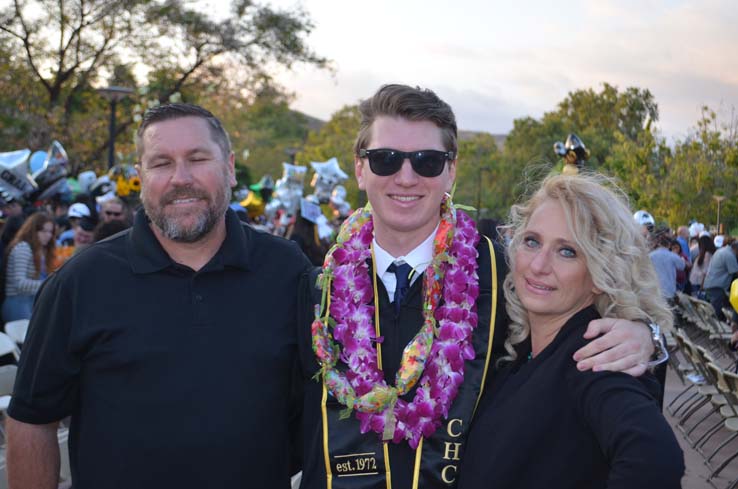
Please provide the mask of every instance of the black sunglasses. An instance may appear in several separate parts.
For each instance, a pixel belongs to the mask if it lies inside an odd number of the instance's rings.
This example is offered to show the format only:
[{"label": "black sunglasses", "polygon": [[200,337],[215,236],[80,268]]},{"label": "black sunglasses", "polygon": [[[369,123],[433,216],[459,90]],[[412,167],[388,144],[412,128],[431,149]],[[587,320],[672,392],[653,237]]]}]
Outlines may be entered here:
[{"label": "black sunglasses", "polygon": [[394,174],[400,170],[406,158],[410,160],[413,170],[419,175],[425,177],[434,177],[438,176],[442,173],[447,160],[454,160],[456,153],[452,151],[445,152],[436,150],[423,150],[411,152],[404,152],[392,149],[380,148],[382,149],[361,149],[359,152],[359,157],[368,159],[370,168],[373,173],[379,176],[389,176]]}]

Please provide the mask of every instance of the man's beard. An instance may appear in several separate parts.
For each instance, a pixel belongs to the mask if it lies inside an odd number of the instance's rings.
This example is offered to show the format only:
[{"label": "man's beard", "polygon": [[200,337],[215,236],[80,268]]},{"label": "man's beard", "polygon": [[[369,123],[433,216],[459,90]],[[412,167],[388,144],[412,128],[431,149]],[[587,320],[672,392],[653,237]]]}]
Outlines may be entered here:
[{"label": "man's beard", "polygon": [[[231,190],[226,178],[223,186],[213,196],[203,190],[188,186],[173,189],[160,197],[155,203],[150,200],[144,184],[141,190],[141,201],[147,215],[167,239],[177,242],[188,243],[194,243],[208,235],[224,216],[231,198]],[[201,211],[190,211],[186,214],[172,213],[175,215],[167,215],[166,206],[175,200],[187,198],[202,199],[208,203],[207,208]],[[191,224],[185,223],[183,218],[191,218],[195,218]]]}]

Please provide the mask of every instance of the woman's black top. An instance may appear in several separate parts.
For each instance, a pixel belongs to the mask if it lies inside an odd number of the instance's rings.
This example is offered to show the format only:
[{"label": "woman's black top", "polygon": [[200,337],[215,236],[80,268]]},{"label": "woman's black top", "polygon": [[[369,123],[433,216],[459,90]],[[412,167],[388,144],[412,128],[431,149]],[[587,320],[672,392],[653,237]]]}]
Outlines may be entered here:
[{"label": "woman's black top", "polygon": [[488,488],[609,488],[679,488],[684,469],[683,455],[671,429],[661,414],[657,404],[643,382],[655,382],[653,378],[637,379],[623,373],[578,371],[571,355],[586,343],[582,336],[588,323],[600,316],[592,306],[574,315],[540,354],[529,360],[530,341],[520,345],[517,360],[502,370],[482,399],[474,420],[459,473],[459,489]]}]

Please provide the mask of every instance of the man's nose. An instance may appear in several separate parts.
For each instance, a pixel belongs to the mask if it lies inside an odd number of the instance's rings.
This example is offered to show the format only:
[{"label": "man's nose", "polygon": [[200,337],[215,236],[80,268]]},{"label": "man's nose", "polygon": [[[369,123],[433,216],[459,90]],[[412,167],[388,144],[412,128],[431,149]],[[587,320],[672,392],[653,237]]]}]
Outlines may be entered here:
[{"label": "man's nose", "polygon": [[171,179],[171,183],[176,184],[186,184],[191,182],[193,177],[191,168],[189,163],[185,161],[177,161],[174,166],[174,172]]},{"label": "man's nose", "polygon": [[401,167],[396,175],[396,182],[400,184],[410,185],[416,183],[418,176],[412,167],[411,161],[407,158],[405,158]]}]

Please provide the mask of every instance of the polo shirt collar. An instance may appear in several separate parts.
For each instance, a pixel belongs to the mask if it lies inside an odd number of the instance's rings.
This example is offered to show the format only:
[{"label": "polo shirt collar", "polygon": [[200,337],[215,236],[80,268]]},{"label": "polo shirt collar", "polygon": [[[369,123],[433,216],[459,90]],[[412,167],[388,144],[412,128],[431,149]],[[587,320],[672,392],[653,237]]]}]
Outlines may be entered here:
[{"label": "polo shirt collar", "polygon": [[[134,273],[144,274],[159,271],[176,264],[162,247],[149,225],[149,218],[141,208],[135,215],[133,226],[127,238],[128,257]],[[226,237],[217,253],[202,270],[230,266],[247,270],[249,266],[250,247],[251,242],[240,220],[233,210],[229,209],[225,213],[226,231]]]}]

